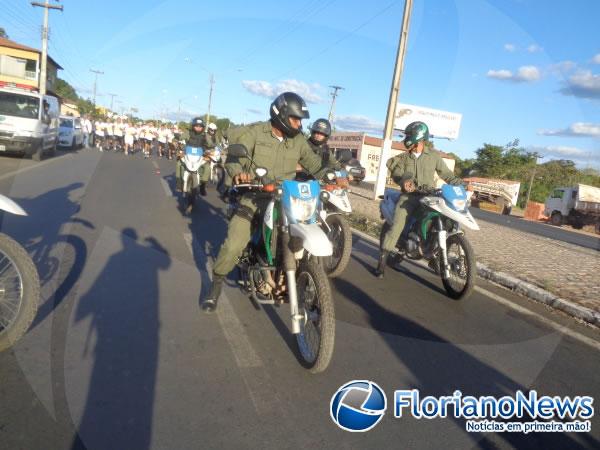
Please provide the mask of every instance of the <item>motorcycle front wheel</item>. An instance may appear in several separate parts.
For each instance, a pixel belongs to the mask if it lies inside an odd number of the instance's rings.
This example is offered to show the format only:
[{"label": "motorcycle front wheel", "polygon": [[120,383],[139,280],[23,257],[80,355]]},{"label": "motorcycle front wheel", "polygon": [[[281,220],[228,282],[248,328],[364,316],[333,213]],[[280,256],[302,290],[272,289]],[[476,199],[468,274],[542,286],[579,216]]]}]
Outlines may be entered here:
[{"label": "motorcycle front wheel", "polygon": [[40,294],[40,285],[38,272],[33,262],[23,247],[11,238],[0,233],[0,352],[10,347],[22,337],[33,321],[37,311]]},{"label": "motorcycle front wheel", "polygon": [[477,273],[475,254],[470,244],[464,235],[460,234],[450,236],[447,240],[447,254],[449,269],[449,278],[445,280],[442,273],[442,281],[445,289],[449,297],[457,300],[461,300],[469,296],[474,286]]},{"label": "motorcycle front wheel", "polygon": [[301,263],[297,269],[296,276],[299,310],[305,317],[300,333],[295,336],[303,365],[313,373],[320,373],[327,368],[332,358],[335,338],[335,317],[334,306],[328,278],[320,265],[310,259]]},{"label": "motorcycle front wheel", "polygon": [[330,278],[334,278],[342,274],[349,262],[352,249],[352,236],[351,229],[346,219],[342,216],[338,214],[328,215],[326,220],[329,230],[324,227],[326,233],[328,238],[332,244],[333,252],[331,256],[322,257],[321,259],[325,272]]}]

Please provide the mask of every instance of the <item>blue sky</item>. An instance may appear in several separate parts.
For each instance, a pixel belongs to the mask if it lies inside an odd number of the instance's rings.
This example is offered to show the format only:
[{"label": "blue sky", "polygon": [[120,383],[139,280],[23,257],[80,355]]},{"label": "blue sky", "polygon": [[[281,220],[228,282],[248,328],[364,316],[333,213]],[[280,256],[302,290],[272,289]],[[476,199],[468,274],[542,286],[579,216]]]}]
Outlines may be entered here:
[{"label": "blue sky", "polygon": [[[98,103],[108,106],[114,93],[115,109],[137,107],[142,117],[175,117],[181,104],[182,115],[207,112],[210,72],[215,76],[212,112],[240,123],[266,119],[270,99],[281,90],[294,90],[308,99],[312,119],[328,116],[331,84],[343,86],[336,103],[336,126],[340,129],[367,131],[380,136],[385,116],[404,5],[404,1],[299,0],[295,2],[267,1],[245,1],[137,0],[121,1],[63,0],[64,12],[52,11],[50,54],[66,69],[59,75],[75,86],[83,96],[90,96],[94,78],[90,68],[103,70],[98,82]],[[503,145],[519,137],[522,146],[539,151],[545,157],[574,159],[581,166],[600,166],[600,29],[596,23],[600,14],[599,0],[546,1],[538,0],[415,0],[399,101],[463,114],[460,136],[456,141],[439,140],[438,147],[468,158],[484,143]],[[23,0],[3,0],[0,22],[13,40],[39,48],[42,10]]]}]

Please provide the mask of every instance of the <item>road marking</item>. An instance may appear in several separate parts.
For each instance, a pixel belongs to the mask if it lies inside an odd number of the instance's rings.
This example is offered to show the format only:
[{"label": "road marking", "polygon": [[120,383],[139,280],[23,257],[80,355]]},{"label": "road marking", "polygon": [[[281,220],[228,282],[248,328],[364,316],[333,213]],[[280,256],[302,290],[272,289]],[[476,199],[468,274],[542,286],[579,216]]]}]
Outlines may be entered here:
[{"label": "road marking", "polygon": [[[475,290],[497,302],[522,314],[531,317],[555,330],[595,349],[600,351],[600,342],[590,338],[580,333],[558,323],[511,301],[486,289],[479,286],[475,286]],[[365,241],[377,246],[378,247],[379,243],[376,239],[360,231],[352,229],[352,232]],[[410,261],[410,263],[420,266],[426,270],[431,271],[423,261]]]},{"label": "road marking", "polygon": [[4,174],[0,176],[0,180],[2,180],[33,169],[42,167],[53,162],[61,159],[67,157],[72,157],[69,153],[61,156],[56,157],[30,165],[8,173]]},{"label": "road marking", "polygon": [[[227,340],[233,352],[239,367],[255,367],[262,366],[262,361],[251,345],[243,326],[236,314],[225,292],[222,292],[216,314],[223,329]],[[205,249],[200,249],[198,243],[193,238],[191,233],[185,233],[184,238],[192,255],[199,251],[206,254]],[[209,256],[211,255],[206,255],[208,275],[212,282],[212,262]]]},{"label": "road marking", "polygon": [[[252,401],[254,408],[259,415],[274,413],[281,419],[285,418],[289,421],[284,409],[280,405],[280,401],[273,387],[273,383],[261,359],[252,346],[246,332],[237,315],[225,291],[228,286],[224,286],[220,299],[216,314],[230,348],[233,353],[241,375]],[[212,282],[212,263],[209,249],[201,249],[191,233],[184,233],[184,239],[192,256],[195,251],[202,251],[207,259],[207,271]]]},{"label": "road marking", "polygon": [[534,318],[538,321],[563,334],[568,336],[597,350],[600,350],[600,342],[590,338],[567,327],[559,324],[539,314],[500,296],[479,286],[475,286],[475,290],[500,303],[520,313]]},{"label": "road marking", "polygon": [[173,195],[171,190],[168,184],[164,178],[161,178],[160,180],[167,197],[171,197]]},{"label": "road marking", "polygon": [[152,160],[151,163],[152,161],[153,166],[157,169],[159,169],[159,167],[156,161]]}]

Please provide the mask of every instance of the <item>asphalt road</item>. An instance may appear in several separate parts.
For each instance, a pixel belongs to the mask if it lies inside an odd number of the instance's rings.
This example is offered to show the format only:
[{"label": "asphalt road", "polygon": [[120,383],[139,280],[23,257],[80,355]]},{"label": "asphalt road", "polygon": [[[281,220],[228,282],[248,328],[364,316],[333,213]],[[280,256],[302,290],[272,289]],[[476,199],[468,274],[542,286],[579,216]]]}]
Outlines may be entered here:
[{"label": "asphalt road", "polygon": [[[591,249],[600,250],[600,237],[563,228],[550,225],[544,223],[527,221],[520,217],[516,216],[507,216],[476,208],[471,208],[470,210],[473,216],[478,220],[482,220],[537,235],[561,241]],[[362,182],[360,187],[366,189],[373,189],[373,184]]]},{"label": "asphalt road", "polygon": [[[328,371],[312,376],[298,362],[294,338],[290,335],[287,307],[256,309],[230,279],[217,315],[207,316],[199,310],[199,298],[207,287],[207,272],[226,230],[223,207],[212,188],[189,218],[181,216],[172,192],[174,163],[84,150],[40,167],[0,178],[0,192],[16,200],[31,214],[26,218],[3,215],[2,230],[21,242],[32,256],[42,277],[43,300],[33,327],[15,348],[0,355],[0,449],[42,449],[349,448],[599,448],[600,421],[594,416],[591,433],[500,433],[467,433],[463,419],[394,419],[391,401],[394,389],[420,389],[422,395],[448,395],[459,389],[466,395],[514,395],[514,391],[536,389],[540,394],[600,396],[600,336],[597,331],[482,281],[469,299],[459,302],[446,298],[436,275],[407,262],[402,273],[390,272],[383,282],[372,278],[376,252],[371,243],[355,237],[353,256],[345,273],[331,283],[336,307],[336,348]],[[339,387],[353,379],[373,380],[388,394],[388,413],[369,433],[350,433],[338,429],[329,416],[330,399]]]}]

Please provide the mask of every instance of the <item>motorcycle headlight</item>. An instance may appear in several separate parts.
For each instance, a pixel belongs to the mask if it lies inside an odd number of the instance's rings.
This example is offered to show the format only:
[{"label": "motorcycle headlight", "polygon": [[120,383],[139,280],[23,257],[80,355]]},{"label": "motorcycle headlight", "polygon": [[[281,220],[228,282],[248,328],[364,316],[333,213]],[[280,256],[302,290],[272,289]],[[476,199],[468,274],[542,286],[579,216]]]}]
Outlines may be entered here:
[{"label": "motorcycle headlight", "polygon": [[452,205],[454,209],[460,212],[463,212],[466,208],[467,204],[466,200],[462,199],[455,199],[452,201]]},{"label": "motorcycle headlight", "polygon": [[303,222],[309,221],[314,215],[316,211],[317,205],[317,198],[303,199],[292,197],[290,198],[291,208],[291,212],[293,217],[296,221]]}]

